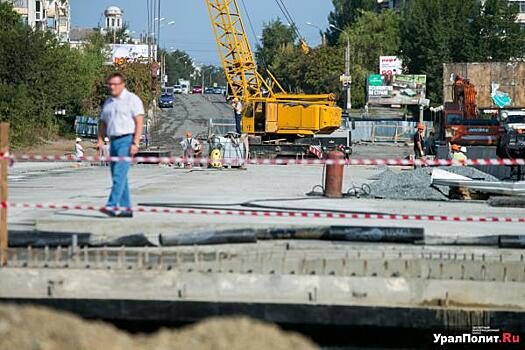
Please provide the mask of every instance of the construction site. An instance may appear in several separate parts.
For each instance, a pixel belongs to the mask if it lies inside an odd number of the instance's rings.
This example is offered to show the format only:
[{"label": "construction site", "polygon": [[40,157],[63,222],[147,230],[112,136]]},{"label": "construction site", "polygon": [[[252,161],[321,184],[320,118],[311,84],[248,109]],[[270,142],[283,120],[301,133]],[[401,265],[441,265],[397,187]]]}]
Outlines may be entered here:
[{"label": "construction site", "polygon": [[[156,102],[146,113],[146,142],[141,142],[135,155],[100,156],[96,149],[105,135],[82,141],[87,152],[80,157],[36,150],[25,154],[10,150],[7,123],[0,125],[0,349],[416,349],[445,348],[452,342],[460,347],[521,348],[525,331],[525,90],[525,65],[521,62],[443,64],[443,101],[431,108],[424,92],[426,82],[418,75],[375,74],[368,77],[366,113],[358,117],[352,115],[350,66],[342,75],[345,109],[334,93],[310,94],[288,92],[271,72],[257,65],[237,0],[207,0],[207,7],[228,86],[226,93],[176,93],[168,108],[159,108]],[[115,164],[129,164],[129,189],[134,207],[109,208],[117,212],[131,212],[131,216],[108,215],[108,209],[101,207],[112,189]],[[396,116],[399,101],[421,113],[411,118]],[[384,117],[370,118],[369,106]],[[301,40],[305,56],[311,49]]]}]

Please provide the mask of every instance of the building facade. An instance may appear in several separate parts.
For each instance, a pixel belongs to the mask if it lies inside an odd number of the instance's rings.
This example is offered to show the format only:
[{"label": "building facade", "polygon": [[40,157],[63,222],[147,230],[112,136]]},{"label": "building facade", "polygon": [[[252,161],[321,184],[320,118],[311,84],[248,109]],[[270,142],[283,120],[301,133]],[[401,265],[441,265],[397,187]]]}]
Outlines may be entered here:
[{"label": "building facade", "polygon": [[525,1],[521,0],[508,0],[510,4],[511,3],[516,4],[519,6],[519,10],[518,21],[522,26],[525,26]]},{"label": "building facade", "polygon": [[111,6],[106,9],[104,13],[105,17],[105,30],[108,31],[116,31],[122,29],[123,25],[124,25],[123,18],[123,10],[116,6]]},{"label": "building facade", "polygon": [[70,25],[71,21],[70,8],[69,0],[0,0],[0,2],[11,2],[14,8],[22,17],[23,22],[33,28],[40,30],[48,30],[54,33],[61,42],[68,42],[69,40]]}]

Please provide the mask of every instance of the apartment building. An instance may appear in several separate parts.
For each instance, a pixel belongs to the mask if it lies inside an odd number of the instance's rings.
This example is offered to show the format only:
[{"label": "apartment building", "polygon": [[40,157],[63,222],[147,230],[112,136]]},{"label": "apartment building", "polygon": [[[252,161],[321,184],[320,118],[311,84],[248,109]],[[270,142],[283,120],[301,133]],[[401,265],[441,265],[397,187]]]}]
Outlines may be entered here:
[{"label": "apartment building", "polygon": [[4,2],[8,1],[12,3],[15,9],[22,17],[24,23],[36,29],[43,30],[48,30],[56,34],[57,38],[63,42],[69,42],[70,22],[71,24],[70,6],[69,0],[0,0],[0,2]]}]

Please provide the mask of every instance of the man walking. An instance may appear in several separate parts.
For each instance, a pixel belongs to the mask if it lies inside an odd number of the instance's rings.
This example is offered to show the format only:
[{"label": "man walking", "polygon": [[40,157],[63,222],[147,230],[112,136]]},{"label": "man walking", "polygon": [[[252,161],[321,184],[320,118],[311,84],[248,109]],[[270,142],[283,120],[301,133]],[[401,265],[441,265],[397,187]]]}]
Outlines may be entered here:
[{"label": "man walking", "polygon": [[[144,107],[140,98],[126,89],[126,82],[124,76],[120,73],[113,73],[108,77],[107,82],[108,89],[111,96],[106,100],[102,108],[99,128],[98,143],[99,149],[103,148],[105,136],[110,138],[110,157],[131,157],[138,153],[140,141],[143,129],[144,115]],[[130,162],[111,162],[112,188],[107,204],[101,211],[111,217],[133,218],[128,179],[128,174],[130,166]]]}]

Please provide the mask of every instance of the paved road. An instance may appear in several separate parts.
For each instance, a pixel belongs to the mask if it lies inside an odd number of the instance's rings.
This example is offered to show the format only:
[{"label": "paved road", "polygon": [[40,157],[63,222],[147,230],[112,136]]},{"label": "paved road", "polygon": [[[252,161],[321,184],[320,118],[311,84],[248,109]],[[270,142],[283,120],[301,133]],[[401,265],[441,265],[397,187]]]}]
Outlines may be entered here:
[{"label": "paved road", "polygon": [[232,114],[231,109],[222,95],[177,95],[175,106],[171,109],[164,109],[159,112],[157,116],[157,123],[152,132],[152,142],[154,146],[160,146],[176,152],[180,152],[180,148],[179,144],[183,137],[186,131],[191,131],[196,135],[207,135],[208,120],[213,119],[225,119],[232,118]]}]

